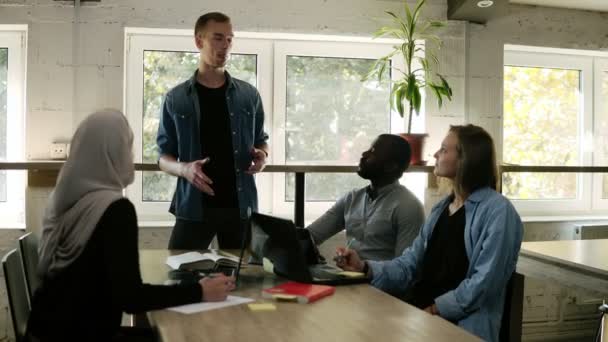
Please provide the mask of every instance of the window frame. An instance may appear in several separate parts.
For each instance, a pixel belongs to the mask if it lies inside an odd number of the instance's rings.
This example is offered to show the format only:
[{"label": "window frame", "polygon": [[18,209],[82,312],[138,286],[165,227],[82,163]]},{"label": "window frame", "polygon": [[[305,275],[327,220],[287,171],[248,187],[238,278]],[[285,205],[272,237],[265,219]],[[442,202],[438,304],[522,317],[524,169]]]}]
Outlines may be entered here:
[{"label": "window frame", "polygon": [[[286,59],[279,59],[286,51],[299,51],[304,55],[334,57],[378,58],[388,53],[398,41],[390,39],[380,39],[319,35],[247,32],[235,32],[232,53],[257,54],[257,87],[262,98],[265,112],[265,127],[270,136],[270,152],[268,164],[284,164],[285,148],[284,144]],[[135,162],[142,162],[142,120],[141,115],[143,108],[143,50],[184,51],[196,52],[191,30],[167,29],[158,29],[127,27],[125,30],[124,111],[134,131],[134,146]],[[256,175],[260,211],[269,212],[275,215],[289,217],[293,216],[293,202],[285,202],[285,173],[262,173]],[[136,206],[141,222],[157,225],[163,222],[170,225],[175,219],[168,212],[169,202],[142,202],[142,172],[136,172],[134,184],[126,189],[126,193]],[[306,219],[309,220],[318,216],[334,204],[334,200],[325,202],[307,202]],[[404,132],[406,121],[391,110],[391,132]],[[416,175],[400,179],[403,184],[418,187],[426,185],[426,176]],[[425,118],[421,109],[422,114],[414,117],[412,125],[414,131],[424,130]],[[402,67],[403,62],[398,58],[393,58],[392,62],[395,67]],[[424,198],[419,188],[417,193]],[[283,89],[279,85],[281,77]],[[319,50],[319,46],[323,48],[324,52]]]},{"label": "window frame", "polygon": [[[6,161],[25,160],[25,111],[26,77],[27,39],[28,25],[0,25],[0,49],[8,48],[7,97],[7,150]],[[6,170],[7,202],[0,202],[0,214],[3,218],[0,222],[0,228],[25,228],[25,205],[26,171],[10,171]]]},{"label": "window frame", "polygon": [[[286,130],[286,103],[287,75],[287,58],[294,55],[306,57],[343,58],[376,59],[392,52],[392,44],[388,43],[382,44],[367,42],[356,42],[358,43],[336,41],[290,40],[280,40],[275,42],[274,51],[274,110],[273,134],[271,135],[274,160],[279,165],[288,164],[285,160],[286,146],[285,142]],[[272,211],[275,215],[290,216],[294,213],[294,201],[285,201],[287,173],[278,173],[273,176]],[[308,221],[321,215],[333,205],[336,201],[306,201],[305,219]],[[391,109],[390,119],[390,129],[392,133],[402,132],[407,122]],[[391,58],[392,67],[403,70],[403,60],[398,58]],[[413,117],[416,125],[424,121],[424,115]],[[345,193],[353,189],[343,189]],[[393,79],[396,73],[390,73]],[[320,165],[320,162],[315,162],[314,165]]]},{"label": "window frame", "polygon": [[[163,51],[197,52],[194,42],[194,38],[190,30],[131,28],[125,28],[125,47],[124,97],[123,105],[125,113],[134,133],[134,160],[137,164],[142,162],[142,135],[143,121],[141,115],[143,111],[143,52],[152,50]],[[242,41],[236,36],[233,40],[235,46],[231,53],[253,54],[257,55],[257,87],[265,107],[266,120],[272,119],[272,112],[268,110],[268,104],[271,100],[269,95],[272,84],[265,78],[260,77],[259,69],[269,70],[268,57],[271,51],[268,42],[261,39]],[[142,222],[174,222],[174,217],[168,211],[170,202],[161,201],[155,202],[142,200],[142,184],[143,172],[136,172],[134,183],[125,190],[126,196],[131,199],[138,211]]]},{"label": "window frame", "polygon": [[[607,142],[608,135],[602,134],[601,125],[608,125],[608,98],[604,103],[602,100],[602,77],[608,77],[608,52],[606,55],[594,58],[594,107],[595,111],[594,122],[594,135],[593,144],[594,150],[598,149]],[[598,185],[593,187],[593,195],[592,210],[599,211],[604,211],[608,209],[608,198],[603,198],[603,179],[604,175],[608,178],[608,174],[603,174],[597,173],[593,175],[593,183]],[[598,152],[599,156],[594,156],[594,166],[603,166],[608,165],[608,155],[604,157]],[[608,131],[607,127],[604,131]]]},{"label": "window frame", "polygon": [[[579,166],[592,165],[595,159],[593,146],[594,128],[597,119],[595,114],[598,100],[596,97],[597,85],[594,67],[594,61],[599,55],[584,51],[509,45],[505,45],[503,66],[539,67],[575,70],[580,70],[581,86],[582,93],[580,97],[581,115],[579,119],[578,136],[580,147]],[[583,215],[592,213],[598,206],[596,185],[601,176],[588,173],[579,173],[577,177],[578,186],[576,199],[524,200],[510,199],[520,214],[528,216],[534,216],[558,213],[565,215]],[[501,145],[504,152],[504,120],[501,129],[502,140]]]}]

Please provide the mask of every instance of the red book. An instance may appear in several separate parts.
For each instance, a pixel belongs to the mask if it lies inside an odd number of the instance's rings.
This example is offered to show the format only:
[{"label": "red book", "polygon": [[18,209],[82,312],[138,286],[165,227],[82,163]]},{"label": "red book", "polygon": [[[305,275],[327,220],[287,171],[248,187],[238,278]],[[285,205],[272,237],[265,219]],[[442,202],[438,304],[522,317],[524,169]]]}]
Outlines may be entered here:
[{"label": "red book", "polygon": [[266,298],[271,298],[279,300],[294,301],[301,303],[310,303],[326,296],[332,295],[335,291],[335,287],[332,286],[307,284],[295,282],[288,282],[277,286],[263,290],[262,294]]}]

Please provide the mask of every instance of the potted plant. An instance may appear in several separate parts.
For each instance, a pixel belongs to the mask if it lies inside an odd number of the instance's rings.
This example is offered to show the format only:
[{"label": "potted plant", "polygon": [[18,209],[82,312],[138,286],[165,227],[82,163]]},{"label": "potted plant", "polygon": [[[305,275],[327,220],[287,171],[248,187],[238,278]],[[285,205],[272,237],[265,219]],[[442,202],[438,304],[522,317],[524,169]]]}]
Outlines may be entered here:
[{"label": "potted plant", "polygon": [[411,165],[423,165],[427,162],[422,160],[422,151],[427,134],[411,134],[412,117],[414,113],[419,114],[422,101],[421,90],[427,88],[437,99],[439,107],[442,106],[444,97],[451,101],[453,91],[443,76],[433,71],[431,67],[439,64],[437,57],[428,48],[428,44],[433,42],[438,48],[442,45],[440,38],[433,34],[435,30],[444,26],[444,22],[428,20],[422,20],[420,16],[426,0],[419,0],[413,11],[405,1],[405,16],[398,15],[390,11],[385,12],[391,17],[392,25],[380,27],[374,34],[374,38],[383,37],[391,37],[400,41],[399,45],[394,46],[390,53],[376,60],[364,80],[376,77],[381,82],[387,70],[391,58],[398,55],[404,60],[404,71],[393,67],[391,68],[399,73],[400,77],[392,81],[390,102],[392,109],[396,109],[402,118],[408,112],[407,127],[407,133],[401,134],[410,144],[412,151]]}]

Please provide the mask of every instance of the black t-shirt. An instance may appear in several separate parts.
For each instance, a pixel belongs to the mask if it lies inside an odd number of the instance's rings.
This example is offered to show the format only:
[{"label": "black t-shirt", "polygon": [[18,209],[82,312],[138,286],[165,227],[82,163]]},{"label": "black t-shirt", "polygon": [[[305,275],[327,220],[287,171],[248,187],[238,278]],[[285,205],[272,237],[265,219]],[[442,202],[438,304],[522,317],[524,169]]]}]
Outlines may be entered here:
[{"label": "black t-shirt", "polygon": [[33,295],[32,307],[27,330],[42,341],[108,341],[118,332],[121,322],[122,312],[137,313],[201,301],[202,296],[201,287],[197,284],[184,284],[168,286],[143,284],[140,276],[138,245],[138,229],[135,209],[128,199],[120,199],[110,205],[101,218],[81,255],[71,264],[51,279],[43,279],[41,286]]},{"label": "black t-shirt", "polygon": [[406,295],[406,301],[411,304],[423,309],[434,303],[435,298],[455,288],[465,279],[469,264],[464,242],[465,216],[465,208],[463,206],[452,215],[449,215],[449,207],[442,213],[432,233],[419,271],[413,286]]},{"label": "black t-shirt", "polygon": [[203,208],[238,208],[238,199],[236,189],[236,181],[233,144],[232,143],[232,130],[226,100],[226,82],[221,88],[209,88],[197,83],[196,87],[201,111],[200,130],[202,158],[210,158],[209,162],[203,167],[203,171],[214,182],[211,186],[216,195],[210,196],[204,193],[202,195]]}]

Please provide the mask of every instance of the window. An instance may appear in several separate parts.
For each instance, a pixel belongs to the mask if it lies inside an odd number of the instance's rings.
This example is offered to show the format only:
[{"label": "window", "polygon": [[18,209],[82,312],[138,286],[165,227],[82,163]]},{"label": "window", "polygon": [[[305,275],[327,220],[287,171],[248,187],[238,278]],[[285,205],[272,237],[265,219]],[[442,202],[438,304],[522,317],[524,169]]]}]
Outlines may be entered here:
[{"label": "window", "polygon": [[[355,165],[376,136],[385,132],[403,132],[404,122],[399,116],[391,112],[389,104],[390,88],[388,81],[378,85],[377,80],[361,81],[376,58],[388,52],[391,45],[367,43],[304,41],[279,41],[274,44],[274,109],[275,117],[272,134],[273,142],[273,162],[277,164]],[[308,219],[319,216],[340,196],[352,189],[366,185],[366,181],[354,174],[340,174],[315,173],[306,175],[306,215]],[[285,215],[291,215],[293,206],[295,178],[292,174],[274,174],[272,208],[274,212]],[[398,67],[399,60],[392,60],[392,65]]]},{"label": "window", "polygon": [[[135,162],[153,163],[157,162],[156,136],[163,97],[169,89],[190,78],[198,66],[198,56],[190,30],[125,29],[127,55],[125,75],[125,111],[134,132],[134,146]],[[137,207],[141,221],[170,221],[174,218],[167,212],[175,187],[176,178],[160,172],[136,172],[134,184],[127,189],[127,194]],[[231,74],[256,86],[260,91],[268,118],[269,112],[268,105],[270,101],[267,97],[270,92],[266,81],[260,79],[258,72],[261,68],[270,69],[268,65],[270,50],[265,41],[253,40],[242,42],[235,38],[235,45],[227,69]]]},{"label": "window", "polygon": [[[24,105],[26,26],[16,25],[0,25],[0,161],[18,161],[24,159]],[[21,228],[25,226],[25,173],[21,171],[0,171],[0,214],[2,218],[0,222],[0,227],[7,228]]]},{"label": "window", "polygon": [[[233,75],[256,86],[262,97],[266,114],[265,124],[270,136],[270,164],[357,164],[362,151],[366,150],[377,135],[384,132],[403,132],[404,120],[390,110],[388,102],[390,90],[388,82],[380,84],[373,79],[362,84],[361,80],[375,59],[391,51],[391,43],[385,40],[376,42],[342,38],[246,33],[237,33],[227,70]],[[158,157],[156,149],[156,135],[163,95],[171,88],[189,78],[197,67],[198,57],[190,30],[161,30],[128,28],[126,32],[127,57],[125,106],[127,115],[135,131],[135,148],[136,162],[156,163]],[[170,220],[167,210],[175,185],[175,178],[156,172],[137,172],[135,184],[127,191],[129,196],[139,208],[144,220]],[[330,206],[342,193],[366,183],[355,175],[335,174],[309,174],[307,178],[307,218],[316,217]],[[291,216],[293,212],[294,175],[279,173],[256,175],[261,210],[279,215]],[[414,117],[414,127],[423,127],[424,116]]]},{"label": "window", "polygon": [[[286,57],[286,87],[287,91],[285,107],[285,162],[301,164],[309,163],[346,164],[355,164],[374,138],[381,133],[390,131],[390,111],[388,101],[391,86],[388,81],[377,85],[375,80],[362,84],[361,80],[375,61],[371,59],[355,58],[318,57],[291,55]],[[344,189],[359,187],[366,182],[356,175],[312,174],[307,177],[307,187],[306,196],[308,201],[332,201],[344,193]],[[295,177],[291,173],[285,182],[286,192],[285,200],[293,201]],[[335,96],[338,91],[343,96]]]},{"label": "window", "polygon": [[[541,49],[535,51],[530,48],[507,47],[505,53],[504,80],[503,163],[532,166],[576,166],[601,165],[599,159],[605,146],[599,141],[608,131],[601,132],[601,127],[596,128],[595,139],[593,129],[602,119],[601,107],[597,103],[601,98],[602,87],[606,77],[598,68],[603,58],[575,53],[567,50]],[[600,175],[567,173],[503,173],[502,181],[504,194],[513,200],[516,206],[522,213],[533,215],[559,211],[565,214],[589,212],[597,206],[600,195],[593,193],[593,183],[601,184]]]}]

